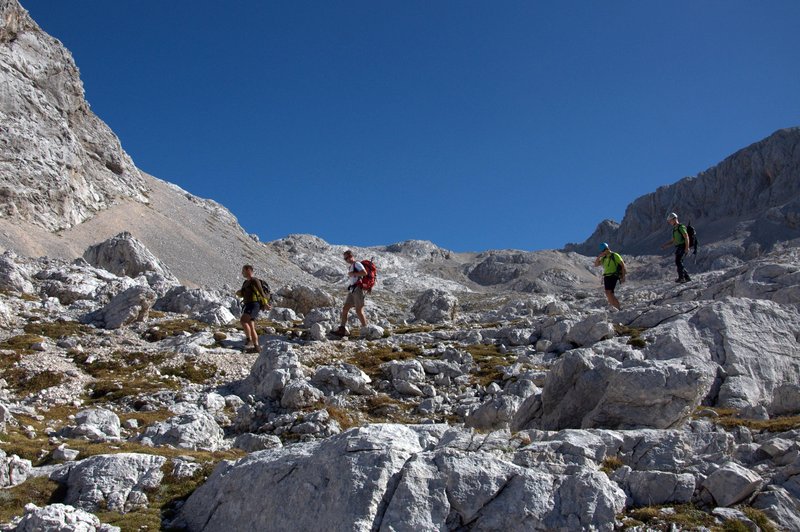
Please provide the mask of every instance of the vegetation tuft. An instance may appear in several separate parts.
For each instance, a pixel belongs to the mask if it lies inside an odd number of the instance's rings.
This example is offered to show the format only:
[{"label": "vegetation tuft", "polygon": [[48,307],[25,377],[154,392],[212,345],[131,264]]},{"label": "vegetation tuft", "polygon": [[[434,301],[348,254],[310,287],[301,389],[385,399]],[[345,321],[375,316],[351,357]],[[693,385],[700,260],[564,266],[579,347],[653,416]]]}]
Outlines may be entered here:
[{"label": "vegetation tuft", "polygon": [[12,350],[20,354],[31,354],[35,351],[31,348],[35,344],[44,341],[43,337],[39,335],[26,333],[26,334],[10,337],[0,343],[0,349],[8,350]]},{"label": "vegetation tuft", "polygon": [[627,344],[637,349],[641,349],[647,346],[647,342],[641,335],[648,329],[640,327],[631,327],[620,324],[615,324],[614,329],[618,336],[628,336],[629,338]]},{"label": "vegetation tuft", "polygon": [[381,346],[373,348],[369,350],[356,352],[346,361],[358,367],[373,379],[381,377],[382,373],[380,366],[385,363],[394,360],[404,360],[421,356],[422,350],[419,346],[401,346],[400,351],[396,351],[390,346]]},{"label": "vegetation tuft", "polygon": [[66,321],[44,322],[39,321],[26,324],[24,330],[26,333],[56,339],[72,336],[82,336],[90,333],[95,330],[91,327],[75,321]]},{"label": "vegetation tuft", "polygon": [[508,360],[499,352],[498,345],[490,344],[467,345],[466,349],[472,356],[478,369],[472,377],[474,383],[486,386],[494,382],[502,381],[503,377],[503,372],[497,367],[508,365]]},{"label": "vegetation tuft", "polygon": [[168,367],[161,370],[162,374],[167,375],[174,376],[186,379],[194,383],[204,383],[215,376],[217,367],[212,364],[203,362],[199,362],[192,358],[187,358],[181,365]]},{"label": "vegetation tuft", "polygon": [[717,413],[719,417],[708,419],[714,423],[727,429],[732,429],[742,426],[754,431],[776,433],[800,429],[800,416],[780,416],[765,420],[743,418],[737,410],[728,408],[702,407],[712,410]]},{"label": "vegetation tuft", "polygon": [[147,330],[142,336],[143,339],[150,342],[157,342],[173,336],[177,336],[186,333],[192,334],[210,329],[208,325],[193,319],[174,319],[160,322],[155,326]]}]

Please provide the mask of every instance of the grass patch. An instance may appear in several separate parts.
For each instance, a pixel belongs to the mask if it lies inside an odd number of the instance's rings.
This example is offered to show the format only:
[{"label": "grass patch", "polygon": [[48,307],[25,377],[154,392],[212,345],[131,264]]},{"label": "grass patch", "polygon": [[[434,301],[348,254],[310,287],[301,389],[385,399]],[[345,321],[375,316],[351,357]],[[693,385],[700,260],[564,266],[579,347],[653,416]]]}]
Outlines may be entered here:
[{"label": "grass patch", "polygon": [[760,528],[762,532],[777,532],[777,528],[773,524],[764,512],[758,509],[750,507],[741,508],[744,514]]},{"label": "grass patch", "polygon": [[7,523],[14,517],[23,516],[25,504],[33,503],[40,507],[46,505],[63,501],[64,492],[59,484],[44,477],[32,477],[22,484],[13,488],[0,490],[0,522]]},{"label": "grass patch", "polygon": [[385,394],[379,394],[374,396],[370,396],[365,403],[364,410],[368,417],[370,422],[377,423],[386,423],[384,422],[410,424],[415,423],[415,420],[410,414],[411,407],[400,401],[392,398]]},{"label": "grass patch", "polygon": [[148,342],[157,342],[173,336],[177,336],[186,333],[192,334],[204,331],[210,329],[207,324],[191,319],[174,319],[160,322],[146,331],[141,337]]},{"label": "grass patch", "polygon": [[82,336],[93,332],[95,328],[73,321],[40,322],[39,321],[29,323],[24,326],[25,333],[56,339],[72,336]]},{"label": "grass patch", "polygon": [[31,354],[35,351],[31,348],[35,344],[45,340],[42,336],[34,334],[24,334],[11,337],[1,342],[0,343],[0,349],[12,350],[20,354]]},{"label": "grass patch", "polygon": [[31,375],[25,368],[18,367],[8,369],[3,372],[3,377],[11,388],[18,394],[23,395],[38,393],[43,390],[63,383],[66,379],[65,375],[61,373],[47,370],[37,373]]},{"label": "grass patch", "polygon": [[629,338],[627,344],[637,349],[641,349],[647,346],[647,342],[641,335],[648,329],[639,327],[631,327],[620,324],[615,324],[613,328],[618,336],[628,336]]},{"label": "grass patch", "polygon": [[615,456],[611,456],[605,458],[602,463],[601,467],[601,471],[602,471],[609,475],[624,465],[623,461],[619,458]]},{"label": "grass patch", "polygon": [[[636,526],[647,525],[649,530],[672,530],[676,527],[680,530],[714,527],[716,521],[713,516],[689,504],[668,506],[649,506],[631,510],[625,515],[630,519],[623,522],[623,530]],[[675,513],[666,513],[661,511],[666,508],[673,508]]]},{"label": "grass patch", "polygon": [[342,408],[330,405],[324,407],[330,417],[338,423],[343,431],[353,427],[360,426],[359,420],[352,414]]},{"label": "grass patch", "polygon": [[382,375],[381,364],[395,360],[404,360],[421,356],[423,350],[416,346],[401,346],[400,350],[396,351],[390,346],[381,346],[369,350],[361,351],[355,353],[346,361],[357,366],[373,379],[378,378]]},{"label": "grass patch", "polygon": [[186,379],[194,383],[203,383],[214,377],[217,369],[215,365],[204,362],[198,362],[194,359],[188,357],[180,366],[173,366],[162,369],[162,374],[167,375],[174,376]]},{"label": "grass patch", "polygon": [[712,410],[718,414],[719,418],[703,418],[714,422],[714,423],[727,429],[732,429],[742,426],[754,431],[776,433],[800,429],[800,416],[781,416],[765,420],[747,419],[740,416],[738,411],[734,409],[709,407],[702,407]]},{"label": "grass patch", "polygon": [[156,366],[164,362],[170,354],[165,352],[149,353],[134,351],[135,352],[115,351],[107,358],[97,358],[90,363],[86,363],[89,359],[90,355],[86,353],[77,353],[73,355],[73,361],[77,364],[81,365],[83,370],[92,376],[99,379],[107,378],[119,377],[121,373],[129,374],[146,368],[151,364]]},{"label": "grass patch", "polygon": [[497,367],[509,365],[506,359],[499,351],[498,346],[491,344],[480,344],[476,345],[470,345],[465,348],[472,356],[477,368],[472,377],[473,383],[487,386],[493,382],[498,382],[503,380],[503,372]]}]

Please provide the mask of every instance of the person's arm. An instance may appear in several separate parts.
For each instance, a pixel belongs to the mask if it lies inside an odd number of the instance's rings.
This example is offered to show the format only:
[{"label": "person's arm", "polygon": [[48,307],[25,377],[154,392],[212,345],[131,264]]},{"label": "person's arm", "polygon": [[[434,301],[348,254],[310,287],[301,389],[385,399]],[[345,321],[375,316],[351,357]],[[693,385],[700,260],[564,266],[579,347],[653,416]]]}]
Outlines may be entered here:
[{"label": "person's arm", "polygon": [[603,255],[604,254],[602,254],[595,258],[594,265],[595,267],[600,266]]},{"label": "person's arm", "polygon": [[359,262],[355,262],[353,266],[353,270],[348,273],[349,276],[358,277],[362,277],[367,275],[366,269]]},{"label": "person's arm", "polygon": [[624,282],[626,278],[627,272],[624,262],[624,261],[620,260],[619,266],[620,268],[620,282]]},{"label": "person's arm", "polygon": [[685,249],[686,254],[688,254],[690,250],[690,244],[688,234],[688,232],[684,226],[681,231],[682,234],[684,239]]},{"label": "person's arm", "polygon": [[672,238],[661,245],[661,248],[664,249],[674,245]]}]

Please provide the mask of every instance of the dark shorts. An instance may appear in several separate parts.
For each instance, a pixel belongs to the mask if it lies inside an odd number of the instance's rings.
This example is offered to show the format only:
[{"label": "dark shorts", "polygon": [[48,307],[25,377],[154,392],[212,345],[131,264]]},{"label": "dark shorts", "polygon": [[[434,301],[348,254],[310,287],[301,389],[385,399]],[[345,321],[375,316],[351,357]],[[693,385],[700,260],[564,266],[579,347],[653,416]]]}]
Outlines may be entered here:
[{"label": "dark shorts", "polygon": [[604,286],[605,290],[610,291],[614,291],[619,279],[619,276],[615,274],[616,275],[608,275],[603,277]]},{"label": "dark shorts", "polygon": [[253,320],[257,319],[261,308],[259,302],[251,302],[245,304],[242,311],[242,315],[248,314]]}]

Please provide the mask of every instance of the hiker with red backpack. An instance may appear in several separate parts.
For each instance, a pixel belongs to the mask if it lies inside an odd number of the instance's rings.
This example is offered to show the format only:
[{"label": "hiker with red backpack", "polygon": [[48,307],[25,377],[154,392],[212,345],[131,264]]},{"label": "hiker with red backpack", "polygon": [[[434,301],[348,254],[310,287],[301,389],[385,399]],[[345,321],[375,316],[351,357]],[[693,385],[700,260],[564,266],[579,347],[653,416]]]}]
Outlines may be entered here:
[{"label": "hiker with red backpack", "polygon": [[337,336],[343,337],[349,335],[346,325],[350,309],[355,308],[356,314],[363,328],[367,325],[367,320],[364,312],[365,294],[370,292],[375,283],[376,273],[376,269],[372,261],[365,260],[361,261],[357,261],[352,251],[348,250],[343,253],[344,260],[350,265],[347,280],[348,295],[341,313],[341,320],[339,328],[331,333]]}]

